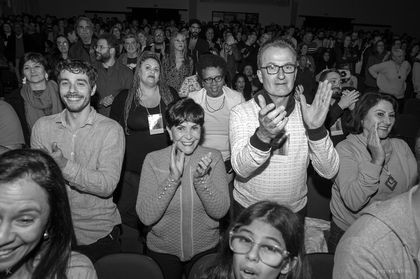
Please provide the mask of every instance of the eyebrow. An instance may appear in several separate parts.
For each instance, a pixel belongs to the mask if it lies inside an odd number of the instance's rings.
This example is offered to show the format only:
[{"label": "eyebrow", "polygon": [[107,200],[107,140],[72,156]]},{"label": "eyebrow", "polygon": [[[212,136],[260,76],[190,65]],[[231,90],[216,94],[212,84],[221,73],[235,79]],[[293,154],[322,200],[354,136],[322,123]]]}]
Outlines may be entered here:
[{"label": "eyebrow", "polygon": [[24,208],[19,210],[18,213],[23,214],[21,213],[35,212],[40,214],[41,212],[42,211],[38,208],[32,207],[27,207],[29,208]]},{"label": "eyebrow", "polygon": [[[274,240],[272,241],[277,242],[278,245],[281,246],[282,246],[282,245],[278,239],[274,237],[266,236],[263,238],[270,240]],[[255,234],[251,231],[245,228],[243,228],[238,231],[244,231],[252,235],[253,235]]]}]

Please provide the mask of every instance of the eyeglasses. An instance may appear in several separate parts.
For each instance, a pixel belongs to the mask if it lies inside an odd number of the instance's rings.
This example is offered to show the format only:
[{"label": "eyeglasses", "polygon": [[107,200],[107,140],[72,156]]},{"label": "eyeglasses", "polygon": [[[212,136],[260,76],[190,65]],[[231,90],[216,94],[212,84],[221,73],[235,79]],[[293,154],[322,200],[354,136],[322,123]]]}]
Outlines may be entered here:
[{"label": "eyeglasses", "polygon": [[223,77],[224,76],[221,75],[217,76],[213,78],[209,78],[203,79],[205,83],[210,84],[214,81],[218,82],[222,81]]},{"label": "eyeglasses", "polygon": [[58,42],[57,45],[60,46],[67,46],[68,44],[69,43],[65,41],[63,42]]},{"label": "eyeglasses", "polygon": [[109,48],[109,46],[96,45],[94,48],[95,50],[99,49],[99,51],[100,51],[105,48]]},{"label": "eyeglasses", "polygon": [[125,43],[125,46],[129,47],[130,46],[136,46],[137,44],[137,42],[133,42],[129,43]]},{"label": "eyeglasses", "polygon": [[255,243],[253,239],[247,236],[239,234],[236,234],[232,231],[230,231],[229,236],[229,242],[230,248],[234,253],[239,254],[246,254],[252,250],[253,246],[258,246],[258,251],[259,259],[265,264],[272,267],[277,267],[282,263],[283,259],[289,256],[289,252],[276,245],[270,245],[261,243],[259,244]]},{"label": "eyeglasses", "polygon": [[265,67],[261,67],[261,69],[266,69],[267,73],[271,75],[274,75],[279,73],[280,67],[284,73],[289,74],[295,72],[297,66],[295,65],[297,64],[286,64],[281,66],[273,64],[270,64]]},{"label": "eyeglasses", "polygon": [[185,43],[185,40],[173,40],[177,43]]},{"label": "eyeglasses", "polygon": [[156,37],[161,37],[165,35],[162,33],[158,33],[160,34],[155,34]]}]

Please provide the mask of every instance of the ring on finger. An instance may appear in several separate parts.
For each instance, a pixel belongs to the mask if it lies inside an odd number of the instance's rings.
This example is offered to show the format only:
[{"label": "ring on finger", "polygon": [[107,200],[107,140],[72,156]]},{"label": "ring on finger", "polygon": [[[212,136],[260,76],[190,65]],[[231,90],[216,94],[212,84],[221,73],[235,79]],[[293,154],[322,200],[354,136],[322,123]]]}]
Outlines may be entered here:
[{"label": "ring on finger", "polygon": [[280,122],[276,124],[276,127],[280,126],[283,122],[283,120],[280,121]]}]

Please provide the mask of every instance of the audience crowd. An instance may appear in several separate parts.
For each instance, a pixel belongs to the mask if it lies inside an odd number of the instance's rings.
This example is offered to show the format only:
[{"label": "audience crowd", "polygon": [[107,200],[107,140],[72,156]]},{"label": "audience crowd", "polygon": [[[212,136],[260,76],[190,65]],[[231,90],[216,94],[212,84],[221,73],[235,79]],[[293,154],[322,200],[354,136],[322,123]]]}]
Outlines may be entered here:
[{"label": "audience crowd", "polygon": [[[407,34],[395,34],[391,31],[342,30],[335,27],[319,28],[256,24],[248,25],[239,21],[206,23],[193,18],[190,22],[104,19],[96,15],[64,18],[23,15],[0,16],[0,67],[9,72],[7,83],[16,87],[0,97],[0,191],[0,262],[0,278],[60,278],[65,275],[96,278],[92,263],[109,254],[124,252],[124,230],[133,230],[146,247],[142,251],[158,263],[166,279],[187,278],[194,263],[207,254],[220,253],[202,278],[310,278],[310,268],[305,254],[304,229],[308,206],[308,175],[319,176],[332,182],[331,228],[325,235],[328,251],[335,254],[334,278],[418,278],[420,247],[420,193],[417,189],[420,143],[409,146],[395,128],[406,104],[420,99],[420,44],[418,39]],[[24,245],[27,252],[12,256],[19,245]],[[9,196],[17,204],[10,208]],[[10,240],[17,234],[22,240]],[[9,224],[15,217],[17,226]],[[57,215],[54,206],[63,211]],[[24,232],[32,235],[26,240]]]}]

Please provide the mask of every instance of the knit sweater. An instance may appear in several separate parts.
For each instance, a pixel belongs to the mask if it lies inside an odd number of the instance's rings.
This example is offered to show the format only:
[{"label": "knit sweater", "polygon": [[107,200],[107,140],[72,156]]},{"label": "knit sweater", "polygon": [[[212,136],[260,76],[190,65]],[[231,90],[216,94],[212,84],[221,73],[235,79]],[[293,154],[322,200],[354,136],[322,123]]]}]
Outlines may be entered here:
[{"label": "knit sweater", "polygon": [[[232,165],[237,175],[234,184],[234,199],[243,206],[247,207],[261,200],[271,200],[287,205],[295,212],[303,208],[307,201],[307,168],[311,159],[315,169],[322,177],[331,178],[337,173],[339,164],[338,156],[324,126],[315,130],[305,130],[300,104],[291,97],[287,106],[289,120],[284,130],[288,135],[288,154],[284,155],[275,154],[271,148],[266,151],[258,148],[252,144],[252,139],[255,135],[256,130],[259,126],[258,115],[260,108],[255,98],[236,106],[231,110],[229,125],[230,129],[231,157]],[[271,99],[263,90],[257,94],[263,94],[268,105]]]},{"label": "knit sweater", "polygon": [[[137,213],[144,224],[152,227],[147,237],[148,248],[156,252],[169,254],[177,256],[182,261],[190,260],[193,256],[212,248],[218,244],[219,240],[218,220],[225,215],[230,205],[227,178],[223,160],[220,152],[214,149],[198,146],[192,155],[186,157],[182,176],[179,182],[170,178],[170,169],[169,171],[172,146],[150,153],[146,156],[141,174],[140,185],[136,208]],[[210,152],[212,160],[209,173],[201,183],[194,184],[193,175],[201,158]]]},{"label": "knit sweater", "polygon": [[410,191],[383,202],[377,202],[366,209],[364,213],[348,230],[342,238],[335,252],[333,278],[348,279],[358,279],[389,278],[396,279],[401,278],[412,279],[419,278],[419,261],[418,256],[420,249],[420,235],[415,222],[415,213],[412,206],[412,195],[418,187],[413,187]]}]

